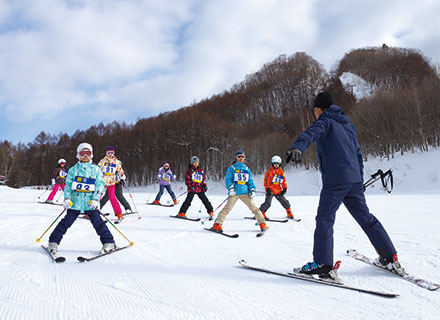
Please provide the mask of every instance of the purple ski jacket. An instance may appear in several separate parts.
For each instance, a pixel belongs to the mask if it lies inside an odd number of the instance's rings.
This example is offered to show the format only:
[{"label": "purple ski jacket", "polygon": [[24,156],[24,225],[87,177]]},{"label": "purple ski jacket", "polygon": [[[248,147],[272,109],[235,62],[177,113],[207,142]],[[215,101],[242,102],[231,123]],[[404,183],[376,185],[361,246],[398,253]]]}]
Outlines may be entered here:
[{"label": "purple ski jacket", "polygon": [[173,174],[170,168],[167,170],[166,170],[162,167],[161,167],[156,177],[159,181],[159,185],[171,185],[171,181],[174,181],[175,179]]}]

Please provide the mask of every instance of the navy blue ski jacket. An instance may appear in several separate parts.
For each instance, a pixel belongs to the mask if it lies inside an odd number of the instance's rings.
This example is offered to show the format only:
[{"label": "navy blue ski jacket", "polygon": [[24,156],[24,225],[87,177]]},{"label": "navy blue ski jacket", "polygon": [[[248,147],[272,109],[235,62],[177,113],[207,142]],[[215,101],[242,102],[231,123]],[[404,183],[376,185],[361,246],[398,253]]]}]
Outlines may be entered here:
[{"label": "navy blue ski jacket", "polygon": [[304,152],[312,143],[316,141],[317,154],[322,177],[323,185],[354,183],[363,182],[363,164],[362,155],[359,147],[355,128],[350,122],[349,117],[345,115],[341,108],[335,105],[331,105],[328,109],[323,112],[318,119],[301,134],[292,145],[290,149],[298,149]]}]

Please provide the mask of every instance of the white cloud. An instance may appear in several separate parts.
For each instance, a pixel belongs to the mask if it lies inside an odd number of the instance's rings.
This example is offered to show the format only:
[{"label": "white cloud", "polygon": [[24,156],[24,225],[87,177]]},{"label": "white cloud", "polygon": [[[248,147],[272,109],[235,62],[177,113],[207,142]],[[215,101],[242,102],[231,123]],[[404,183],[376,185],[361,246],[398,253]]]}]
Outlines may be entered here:
[{"label": "white cloud", "polygon": [[[334,2],[323,1],[283,0],[249,1],[215,0],[211,1],[191,0],[158,1],[152,0],[90,0],[84,1],[32,0],[12,1],[0,0],[0,112],[7,115],[10,123],[17,121],[29,121],[36,117],[52,119],[67,111],[71,114],[76,108],[85,112],[97,122],[110,121],[114,114],[117,120],[130,120],[183,106],[226,90],[281,54],[292,54],[298,51],[304,51],[329,68],[351,49],[382,44],[418,48],[438,62],[440,51],[438,41],[440,30],[436,21],[440,6],[436,1],[421,0],[415,5],[409,0],[356,2],[345,0]],[[103,112],[111,108],[114,112]]]}]

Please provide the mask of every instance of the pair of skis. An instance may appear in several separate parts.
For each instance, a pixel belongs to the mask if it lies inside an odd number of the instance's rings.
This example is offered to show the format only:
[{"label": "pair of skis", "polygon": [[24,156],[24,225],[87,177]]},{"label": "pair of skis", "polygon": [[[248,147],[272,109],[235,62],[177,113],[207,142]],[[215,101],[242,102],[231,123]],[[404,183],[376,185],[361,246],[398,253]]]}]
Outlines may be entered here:
[{"label": "pair of skis", "polygon": [[[94,260],[102,257],[116,252],[127,248],[131,246],[131,244],[121,247],[117,247],[114,249],[110,251],[102,253],[89,257],[78,256],[77,259],[80,262],[86,262]],[[48,247],[42,245],[42,247],[49,255],[53,260],[54,262],[58,263],[62,263],[66,261],[66,258],[55,253],[49,251]]]},{"label": "pair of skis", "polygon": [[[283,219],[279,219],[265,218],[266,221],[273,222],[285,223],[289,221],[300,222],[301,220],[302,219],[291,218]],[[256,218],[254,217],[245,217],[245,219],[249,219],[256,220]]]},{"label": "pair of skis", "polygon": [[[208,231],[209,231],[222,235],[226,237],[233,238],[238,238],[239,236],[239,234],[231,234],[223,232],[223,231],[221,232],[214,230],[213,227],[211,228],[203,228]],[[256,234],[256,237],[260,237],[263,236],[268,229],[269,228],[268,226],[265,230],[261,231]]]},{"label": "pair of skis", "polygon": [[177,204],[162,204],[150,203],[148,202],[145,204],[150,205],[160,206],[167,207],[173,207]]},{"label": "pair of skis", "polygon": [[[307,275],[295,272],[291,273],[280,272],[252,266],[248,264],[245,260],[240,260],[240,265],[248,269],[261,272],[302,280],[323,284],[342,288],[389,298],[399,297],[399,294],[391,293],[380,291],[365,289],[344,284],[338,279],[339,281],[328,278],[320,278],[316,276]],[[369,258],[353,249],[347,250],[347,255],[355,259],[363,262],[391,273],[404,279],[420,287],[433,291],[440,289],[440,285],[427,280],[422,279],[418,277],[412,276],[406,272],[399,274],[392,270],[389,270],[384,267],[375,264],[373,259]],[[340,265],[340,262],[335,264],[334,271],[338,269]]]}]

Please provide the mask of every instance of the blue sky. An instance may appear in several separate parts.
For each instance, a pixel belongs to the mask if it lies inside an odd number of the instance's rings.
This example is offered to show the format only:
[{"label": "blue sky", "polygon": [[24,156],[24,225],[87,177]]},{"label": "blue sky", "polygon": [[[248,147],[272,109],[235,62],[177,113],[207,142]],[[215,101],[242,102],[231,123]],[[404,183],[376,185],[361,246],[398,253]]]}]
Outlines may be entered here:
[{"label": "blue sky", "polygon": [[330,70],[350,49],[383,44],[420,49],[435,65],[440,63],[440,29],[437,24],[440,2],[420,0],[415,7],[412,1],[318,1],[268,0],[264,1],[216,0],[211,1],[191,0],[151,1],[143,0],[70,1],[54,0],[0,0],[0,140],[31,142],[41,130],[57,136],[60,132],[71,133],[101,122],[123,121],[133,123],[140,118],[179,108],[226,90],[281,54],[292,54],[299,51],[306,52]]}]

